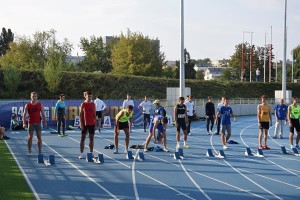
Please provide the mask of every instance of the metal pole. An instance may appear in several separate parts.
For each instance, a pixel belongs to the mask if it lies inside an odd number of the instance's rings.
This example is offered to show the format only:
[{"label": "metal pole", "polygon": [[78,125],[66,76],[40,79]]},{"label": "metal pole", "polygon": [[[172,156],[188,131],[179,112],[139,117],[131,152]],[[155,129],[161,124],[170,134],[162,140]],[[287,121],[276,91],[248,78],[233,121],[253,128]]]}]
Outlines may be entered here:
[{"label": "metal pole", "polygon": [[241,77],[241,81],[243,81],[245,69],[244,66],[244,33],[243,31],[243,36],[242,51],[242,64]]},{"label": "metal pole", "polygon": [[181,32],[180,37],[180,52],[181,56],[180,63],[180,96],[185,96],[184,92],[185,88],[185,74],[184,57],[184,0],[179,0],[181,1],[181,5],[180,10],[181,8],[180,15],[180,28]]},{"label": "metal pole", "polygon": [[253,54],[252,43],[253,32],[251,32],[251,40],[250,55],[250,82],[252,82],[252,67],[253,57],[252,59]]},{"label": "metal pole", "polygon": [[293,84],[294,80],[294,55],[292,50],[292,77],[291,81]]},{"label": "metal pole", "polygon": [[272,63],[272,26],[270,26],[271,36],[270,46],[269,53],[269,82],[271,82],[271,77]]},{"label": "metal pole", "polygon": [[287,0],[285,0],[285,4],[284,19],[284,40],[283,57],[282,74],[282,94],[283,94],[282,96],[285,102],[286,102],[286,58],[287,42],[287,35],[286,26],[287,10]]},{"label": "metal pole", "polygon": [[264,84],[266,80],[266,35],[267,35],[265,32],[265,41],[264,54],[264,66],[263,64],[264,72]]},{"label": "metal pole", "polygon": [[278,65],[277,67],[278,63],[277,57],[278,55],[278,50],[276,53],[276,83],[278,80],[278,71],[277,73]]}]

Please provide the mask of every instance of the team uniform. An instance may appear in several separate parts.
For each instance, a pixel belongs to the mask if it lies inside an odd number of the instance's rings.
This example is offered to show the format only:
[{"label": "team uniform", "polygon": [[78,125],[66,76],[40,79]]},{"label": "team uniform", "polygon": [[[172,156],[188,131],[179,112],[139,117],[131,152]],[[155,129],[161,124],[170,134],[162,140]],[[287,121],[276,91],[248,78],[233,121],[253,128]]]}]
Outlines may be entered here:
[{"label": "team uniform", "polygon": [[150,111],[152,107],[152,103],[149,101],[144,101],[140,103],[139,107],[142,107],[143,109],[143,124],[144,130],[146,133],[147,121],[149,125],[150,123]]},{"label": "team uniform", "polygon": [[101,100],[98,98],[97,97],[94,101],[96,108],[96,115],[98,118],[102,118],[102,111],[105,110],[106,106],[107,107],[105,103]]},{"label": "team uniform", "polygon": [[[157,136],[157,140],[160,140],[161,136],[161,132],[162,134],[165,129],[165,126],[161,123],[159,123],[156,128],[157,128],[158,132]],[[160,122],[164,117],[165,119],[165,117],[161,115],[157,115],[157,117],[156,115],[149,127],[149,132],[152,132],[154,127],[154,120],[158,120]]]},{"label": "team uniform", "polygon": [[227,133],[226,132],[230,134],[231,132],[231,122],[230,118],[233,112],[231,107],[227,106],[222,106],[219,111],[221,115],[221,133],[223,134]]},{"label": "team uniform", "polygon": [[[215,108],[214,104],[211,102],[207,102],[205,106],[205,110],[207,118],[206,117],[207,122],[206,126],[207,130],[207,133],[209,134],[212,133],[210,134],[214,133],[212,131],[214,124]],[[210,122],[211,124],[210,129],[209,126]]]},{"label": "team uniform", "polygon": [[177,109],[177,114],[176,112],[177,118],[177,123],[176,123],[177,125],[176,130],[179,131],[180,131],[180,127],[184,132],[187,129],[186,124],[186,120],[185,116],[186,110],[186,106],[184,105],[180,105],[178,104],[176,105]]},{"label": "team uniform", "polygon": [[188,120],[187,133],[190,134],[190,129],[193,117],[193,108],[194,108],[193,104],[189,101],[185,101],[184,105],[186,106],[187,110]]},{"label": "team uniform", "polygon": [[41,131],[41,118],[40,114],[42,110],[42,107],[40,102],[35,103],[37,104],[32,104],[30,101],[28,104],[27,102],[27,107],[29,116],[28,121],[28,128],[29,132],[37,131]]},{"label": "team uniform", "polygon": [[84,122],[82,129],[82,134],[86,134],[88,130],[89,134],[94,134],[95,132],[95,123],[96,125],[95,118],[95,104],[92,102],[83,102],[81,106],[82,106],[83,113],[83,117],[82,121]]},{"label": "team uniform", "polygon": [[291,121],[290,132],[293,133],[295,128],[298,133],[300,130],[299,117],[300,119],[300,105],[295,105],[297,106],[291,105],[290,106],[290,116],[289,116]]},{"label": "team uniform", "polygon": [[60,134],[60,129],[62,125],[63,128],[63,134],[65,134],[65,117],[64,117],[66,114],[66,106],[64,101],[58,100],[55,106],[54,113],[56,117],[57,115],[57,126],[58,134]]},{"label": "team uniform", "polygon": [[259,105],[260,114],[259,117],[260,129],[269,129],[270,123],[270,107],[267,103],[267,105]]},{"label": "team uniform", "polygon": [[278,104],[277,106],[276,104],[274,111],[275,109],[275,115],[278,121],[276,121],[276,123],[274,133],[274,138],[277,138],[277,135],[280,127],[280,131],[279,138],[282,138],[283,134],[283,128],[285,123],[287,119],[286,116],[287,118],[287,112],[288,108],[287,105],[283,104],[282,105]]},{"label": "team uniform", "polygon": [[[129,124],[128,121],[132,118],[133,114],[132,112],[128,115],[126,115],[126,109],[123,109],[123,113],[124,113],[123,115],[119,120],[118,124],[114,125],[117,127],[118,125],[118,129],[121,130],[127,128],[129,128]],[[118,114],[116,117],[117,119]]]}]

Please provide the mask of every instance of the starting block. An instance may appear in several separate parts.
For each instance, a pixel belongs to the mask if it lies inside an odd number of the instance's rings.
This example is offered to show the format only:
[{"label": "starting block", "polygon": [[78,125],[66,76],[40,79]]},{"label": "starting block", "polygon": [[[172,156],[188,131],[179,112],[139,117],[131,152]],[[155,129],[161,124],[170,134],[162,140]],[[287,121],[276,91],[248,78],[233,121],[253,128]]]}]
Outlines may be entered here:
[{"label": "starting block", "polygon": [[258,149],[257,153],[255,154],[254,155],[258,157],[264,157],[262,149]]},{"label": "starting block", "polygon": [[292,148],[292,150],[295,156],[300,156],[299,152],[298,152],[297,148],[293,147],[295,148]]},{"label": "starting block", "polygon": [[94,162],[99,164],[104,163],[104,159],[103,154],[98,154],[98,157],[93,158],[93,160]]},{"label": "starting block", "polygon": [[251,149],[252,148],[246,147],[245,155],[248,156],[252,156],[253,155]]},{"label": "starting block", "polygon": [[184,158],[183,149],[179,148],[178,150],[179,156],[183,158],[183,156]]},{"label": "starting block", "polygon": [[134,159],[133,154],[132,156],[132,151],[127,151],[127,153],[126,158],[129,159]]},{"label": "starting block", "polygon": [[176,159],[176,160],[180,159],[180,156],[179,152],[175,152],[174,155],[174,159]]},{"label": "starting block", "polygon": [[286,150],[285,146],[281,146],[282,153],[284,154],[288,154]]},{"label": "starting block", "polygon": [[38,154],[37,163],[44,163],[44,159],[43,154]]},{"label": "starting block", "polygon": [[137,160],[141,160],[139,161],[145,160],[144,153],[142,152],[138,152],[138,155],[134,158]]},{"label": "starting block", "polygon": [[92,153],[87,153],[86,160],[88,162],[94,162]]},{"label": "starting block", "polygon": [[211,149],[207,149],[207,151],[206,156],[209,157],[214,157],[214,155]]},{"label": "starting block", "polygon": [[225,154],[224,150],[219,150],[219,155],[225,158],[226,157]]},{"label": "starting block", "polygon": [[49,155],[48,162],[50,165],[55,165],[55,159],[54,155]]}]

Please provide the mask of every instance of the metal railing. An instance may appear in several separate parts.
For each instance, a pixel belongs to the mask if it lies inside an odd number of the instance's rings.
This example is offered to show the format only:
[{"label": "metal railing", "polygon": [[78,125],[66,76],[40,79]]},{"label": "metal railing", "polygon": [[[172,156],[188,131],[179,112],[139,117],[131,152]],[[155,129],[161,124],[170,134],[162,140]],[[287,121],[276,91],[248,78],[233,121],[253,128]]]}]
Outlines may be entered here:
[{"label": "metal railing", "polygon": [[[259,98],[235,98],[233,99],[229,99],[229,104],[232,105],[253,104],[257,105],[261,103],[261,99]],[[169,100],[163,99],[165,100],[160,100],[162,106],[167,107],[172,107],[176,105],[178,101],[178,99]],[[194,102],[195,106],[205,106],[206,102],[207,104],[207,99],[194,99]],[[273,104],[277,103],[275,98],[270,98],[266,100],[269,104]],[[212,102],[216,105],[218,105],[219,101],[214,99]]]}]

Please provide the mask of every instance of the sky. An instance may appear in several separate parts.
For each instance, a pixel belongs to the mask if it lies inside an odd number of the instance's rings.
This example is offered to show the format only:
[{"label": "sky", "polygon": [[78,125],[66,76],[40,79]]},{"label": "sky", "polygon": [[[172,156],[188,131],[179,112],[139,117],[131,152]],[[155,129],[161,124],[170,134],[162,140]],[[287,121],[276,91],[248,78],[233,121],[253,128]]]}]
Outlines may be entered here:
[{"label": "sky", "polygon": [[[128,29],[133,32],[139,32],[148,37],[160,40],[161,50],[165,55],[165,60],[180,60],[180,0],[25,0],[0,0],[0,26],[11,29],[15,35],[31,37],[36,31],[46,31],[53,29],[57,31],[56,35],[58,40],[62,42],[65,37],[74,45],[72,55],[84,55],[79,46],[80,37],[89,38],[94,35],[98,37],[115,36],[126,33]],[[266,44],[271,43],[271,34],[275,54],[280,61],[283,57],[284,31],[284,0],[184,0],[184,44],[192,59],[201,59],[208,58],[212,60],[229,59],[235,51],[235,46],[243,41],[251,43],[251,36],[249,32],[253,32],[252,37],[252,44],[264,47],[266,34]],[[291,58],[291,51],[300,44],[300,0],[287,0],[287,59]]]}]

